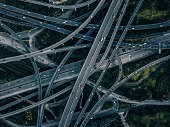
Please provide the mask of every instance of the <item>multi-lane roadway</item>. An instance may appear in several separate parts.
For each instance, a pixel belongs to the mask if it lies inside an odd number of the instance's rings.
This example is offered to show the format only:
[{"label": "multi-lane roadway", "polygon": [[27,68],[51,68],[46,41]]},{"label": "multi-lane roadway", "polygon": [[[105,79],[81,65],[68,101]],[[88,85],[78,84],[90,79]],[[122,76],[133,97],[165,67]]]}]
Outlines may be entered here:
[{"label": "multi-lane roadway", "polygon": [[[126,26],[121,26],[121,22],[126,14],[126,9],[129,4],[129,0],[114,0],[105,2],[105,0],[100,1],[90,0],[83,2],[80,0],[72,5],[59,5],[32,0],[18,0],[25,4],[29,3],[56,9],[70,9],[64,16],[54,17],[40,14],[4,4],[0,2],[0,13],[6,16],[4,17],[0,17],[0,26],[12,35],[7,36],[3,33],[0,37],[0,44],[5,44],[15,49],[22,54],[18,56],[3,58],[0,59],[0,64],[5,64],[9,62],[17,61],[30,58],[35,74],[6,83],[0,84],[0,99],[11,97],[15,98],[16,100],[0,107],[0,111],[3,111],[24,101],[31,102],[29,106],[4,114],[0,114],[0,119],[6,118],[33,108],[38,106],[38,110],[37,127],[44,127],[51,126],[68,127],[70,124],[76,127],[78,126],[82,127],[86,126],[90,119],[99,118],[111,115],[114,113],[118,113],[124,126],[129,126],[125,120],[123,113],[135,108],[150,105],[170,105],[169,100],[160,101],[158,100],[147,100],[141,101],[135,100],[131,100],[121,95],[114,93],[116,89],[135,75],[152,66],[170,59],[169,55],[152,62],[133,72],[122,80],[123,64],[139,60],[170,48],[170,36],[169,32],[158,32],[158,35],[150,36],[149,40],[144,41],[136,44],[123,42],[129,29],[131,31],[160,28],[170,26],[170,20],[164,22],[144,25],[132,25],[133,22],[144,0],[140,0],[135,10]],[[33,39],[45,29],[48,29],[68,35],[66,37],[50,46],[40,50],[36,49],[33,43]],[[53,107],[67,101],[65,108],[62,114],[59,118],[56,118],[54,113],[49,110],[57,121],[52,121],[47,124],[43,124],[44,111],[49,103],[47,102],[69,92],[70,94],[66,99],[53,103]],[[108,68],[116,67],[114,66],[119,65],[119,73],[115,82],[110,89],[103,88],[100,84]],[[86,49],[90,49],[87,57],[83,60],[65,64],[76,49]],[[78,8],[89,6],[91,4],[96,4],[93,11],[90,11],[76,18],[71,18],[71,14]],[[47,58],[47,55],[66,51],[68,52],[59,64],[58,66],[54,62]],[[28,27],[32,29],[22,32],[16,33],[2,22],[4,22]],[[86,102],[83,102],[85,97],[79,98],[83,93],[83,89],[86,88],[85,85],[91,86],[92,90]],[[45,64],[54,68],[40,73],[35,61]],[[137,105],[137,106],[124,109],[119,109],[118,105],[118,101]],[[86,111],[90,104],[93,98],[95,93],[97,93],[98,97],[97,103],[87,113]],[[79,39],[72,47],[63,45],[74,37]],[[101,110],[106,101],[113,103],[113,108],[106,110]],[[107,10],[106,14],[96,23],[91,23],[97,16],[101,14],[103,10]],[[96,72],[100,73],[96,82],[89,81],[89,77]],[[59,92],[50,94],[51,90],[59,87],[64,86]],[[19,94],[38,89],[39,90],[21,97]],[[29,37],[29,48],[21,39]],[[75,116],[76,112],[75,112],[78,102],[80,102],[80,112]],[[38,102],[33,102],[28,99],[38,96]],[[64,26],[74,27],[75,30],[68,29]],[[117,35],[118,31],[122,31],[122,35]],[[83,29],[89,29],[84,34]],[[12,125],[16,126],[18,125],[7,121]],[[82,44],[84,41],[91,42],[89,43]],[[139,38],[138,36],[133,36],[134,39]],[[115,120],[115,116],[111,121]],[[43,92],[45,96],[42,97]],[[104,94],[102,97],[100,93]]]}]

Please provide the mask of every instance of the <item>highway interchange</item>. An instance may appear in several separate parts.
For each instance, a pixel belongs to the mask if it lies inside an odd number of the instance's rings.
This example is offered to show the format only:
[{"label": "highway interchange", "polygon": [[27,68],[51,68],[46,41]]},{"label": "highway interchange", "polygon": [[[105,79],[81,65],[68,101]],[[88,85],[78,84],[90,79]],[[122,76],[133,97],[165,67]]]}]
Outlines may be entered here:
[{"label": "highway interchange", "polygon": [[[157,100],[146,100],[140,101],[136,100],[132,100],[126,97],[115,93],[115,91],[134,76],[148,68],[163,62],[169,61],[170,55],[165,56],[141,67],[127,76],[123,78],[123,66],[128,63],[143,59],[150,56],[163,52],[170,49],[170,33],[169,31],[157,33],[156,35],[148,35],[149,39],[136,43],[127,43],[125,39],[132,38],[140,38],[140,36],[127,36],[128,31],[137,31],[149,29],[156,29],[170,27],[170,20],[160,23],[141,25],[133,25],[134,20],[139,12],[142,5],[145,0],[139,0],[137,5],[126,26],[121,26],[121,23],[127,10],[130,0],[113,0],[109,1],[103,0],[98,1],[94,0],[86,0],[88,1],[78,0],[74,5],[60,5],[33,0],[18,0],[25,4],[30,3],[34,5],[38,5],[55,9],[67,10],[68,11],[61,16],[49,16],[29,11],[2,3],[0,3],[0,13],[7,17],[0,17],[0,27],[6,31],[0,33],[0,45],[6,45],[16,50],[20,55],[10,57],[0,58],[0,64],[7,64],[7,63],[29,59],[32,65],[35,74],[0,84],[0,100],[8,98],[13,98],[16,100],[4,105],[0,105],[0,112],[12,107],[23,102],[29,103],[28,106],[9,112],[0,114],[0,118],[8,124],[12,126],[24,127],[5,119],[33,108],[38,107],[37,112],[37,124],[31,127],[45,127],[68,127],[71,125],[75,127],[86,127],[87,124],[92,125],[93,123],[92,119],[104,118],[118,113],[124,127],[129,126],[127,121],[125,119],[129,111],[134,109],[151,105],[162,105],[169,106],[170,104],[169,100],[165,100],[161,101]],[[63,39],[42,49],[36,49],[34,39],[46,29],[66,35]],[[118,76],[111,88],[107,89],[100,85],[109,68],[116,68],[118,65]],[[71,63],[67,63],[72,54],[79,49],[88,50],[86,58]],[[72,13],[80,8],[92,6],[91,5],[96,4],[95,9],[75,18],[71,18]],[[17,33],[13,30],[5,23],[9,23],[20,26],[28,27],[31,29]],[[48,55],[54,55],[63,52],[67,52],[60,62],[59,64],[49,58]],[[56,117],[56,114],[50,109],[64,104],[61,103],[65,103],[64,108],[59,117]],[[106,8],[108,9],[104,17],[101,18],[96,24],[91,22],[100,12]],[[84,103],[84,90],[86,85],[92,88],[92,89],[87,99]],[[101,109],[106,101],[113,102],[113,107],[106,110]],[[127,103],[135,106],[123,109],[119,109],[119,102]],[[44,114],[45,110],[49,111],[53,115],[54,120],[49,121]],[[40,71],[37,62],[52,68],[45,71]],[[95,96],[96,93],[98,98],[94,106],[87,113],[87,110],[92,102],[92,100]],[[64,95],[69,92],[69,95],[63,99],[57,102],[51,103],[51,101]],[[105,120],[110,120],[110,122],[104,122],[104,125],[96,125],[99,126],[107,126],[117,118],[115,116]],[[89,80],[91,75],[100,72],[98,79],[94,81]],[[74,45],[67,45],[67,42],[74,38],[78,40]],[[29,38],[27,46],[23,40],[25,38]],[[55,93],[53,93],[53,90],[62,87],[64,87]],[[38,98],[36,102],[29,100],[36,97]],[[84,29],[89,29],[84,33],[80,32]],[[42,119],[46,119],[49,123],[44,123]],[[117,35],[119,31],[123,31],[121,35]],[[66,26],[75,28],[70,30]],[[79,111],[76,110],[79,104]],[[94,30],[97,34],[94,36]],[[0,68],[0,72],[4,70]],[[29,92],[29,94],[23,94]]]}]

